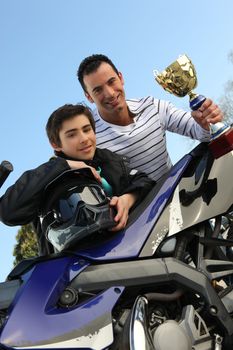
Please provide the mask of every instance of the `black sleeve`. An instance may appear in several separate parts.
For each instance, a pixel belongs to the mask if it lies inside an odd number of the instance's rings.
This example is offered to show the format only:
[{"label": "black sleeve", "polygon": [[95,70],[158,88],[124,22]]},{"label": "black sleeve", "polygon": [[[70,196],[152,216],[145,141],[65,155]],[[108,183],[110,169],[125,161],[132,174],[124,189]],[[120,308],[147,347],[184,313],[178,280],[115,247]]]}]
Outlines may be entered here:
[{"label": "black sleeve", "polygon": [[128,170],[129,181],[129,185],[125,188],[123,193],[121,194],[135,192],[140,200],[144,198],[149,192],[152,188],[152,187],[156,185],[156,182],[148,177],[148,175],[143,172],[135,170],[136,169],[131,169],[126,166],[127,172]]},{"label": "black sleeve", "polygon": [[36,218],[38,209],[43,191],[46,185],[57,176],[66,170],[70,169],[66,160],[58,157],[47,162],[34,169],[26,171],[16,182],[15,184],[8,188],[4,195],[0,199],[0,220],[7,225],[11,226],[18,225],[23,225],[29,223]]},{"label": "black sleeve", "polygon": [[130,167],[130,160],[128,157],[117,154],[106,149],[99,149],[97,148],[95,156],[95,162],[99,161],[99,164],[103,171],[101,174],[112,185],[113,189],[113,195],[119,196],[128,193],[137,192],[139,198],[141,199],[155,186],[156,182],[149,178],[148,175],[143,172],[137,170]]}]

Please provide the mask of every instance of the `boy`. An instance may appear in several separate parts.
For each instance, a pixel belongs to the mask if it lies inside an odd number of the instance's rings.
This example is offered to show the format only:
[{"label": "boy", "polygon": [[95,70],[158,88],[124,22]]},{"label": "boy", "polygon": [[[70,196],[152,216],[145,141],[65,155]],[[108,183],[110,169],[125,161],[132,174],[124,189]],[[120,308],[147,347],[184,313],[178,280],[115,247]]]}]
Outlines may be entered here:
[{"label": "boy", "polygon": [[[38,210],[41,201],[44,188],[56,177],[65,171],[71,169],[79,169],[85,167],[89,167],[97,180],[101,183],[103,176],[105,184],[108,183],[108,190],[113,196],[110,201],[110,205],[115,207],[116,211],[116,215],[114,218],[116,225],[111,231],[116,231],[125,227],[128,219],[129,211],[139,198],[146,195],[155,183],[144,174],[135,170],[130,170],[128,166],[126,157],[120,156],[106,149],[100,149],[96,148],[95,124],[91,112],[88,107],[81,104],[73,105],[69,104],[61,107],[52,113],[46,125],[46,129],[49,140],[57,156],[35,169],[27,171],[20,177],[14,185],[10,187],[2,197],[0,201],[0,217],[3,222],[8,225],[23,225],[33,221],[39,237],[40,253],[44,254],[42,241],[44,241],[38,218]],[[99,173],[101,170],[101,178]]]}]

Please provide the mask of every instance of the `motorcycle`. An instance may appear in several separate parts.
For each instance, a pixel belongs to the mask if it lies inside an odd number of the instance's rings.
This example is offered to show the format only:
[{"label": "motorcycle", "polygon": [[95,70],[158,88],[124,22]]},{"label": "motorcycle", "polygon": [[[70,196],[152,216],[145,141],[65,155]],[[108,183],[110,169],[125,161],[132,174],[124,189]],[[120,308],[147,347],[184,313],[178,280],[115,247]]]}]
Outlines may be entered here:
[{"label": "motorcycle", "polygon": [[[201,143],[174,165],[168,174],[163,178],[131,213],[126,228],[114,234],[109,232],[93,233],[91,238],[79,244],[76,248],[21,261],[9,274],[5,282],[0,283],[0,349],[32,349],[155,350],[189,350],[232,349],[233,344],[233,186],[231,178],[233,171],[233,155],[232,146],[219,141],[220,147],[216,154],[216,144]],[[1,185],[11,170],[1,166]]]}]

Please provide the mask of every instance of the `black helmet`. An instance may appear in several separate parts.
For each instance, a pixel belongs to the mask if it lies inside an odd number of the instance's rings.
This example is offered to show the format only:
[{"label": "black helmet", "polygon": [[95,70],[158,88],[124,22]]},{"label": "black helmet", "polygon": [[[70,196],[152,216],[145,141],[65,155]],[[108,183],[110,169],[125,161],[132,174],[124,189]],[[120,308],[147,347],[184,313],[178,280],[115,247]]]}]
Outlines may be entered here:
[{"label": "black helmet", "polygon": [[114,218],[115,213],[113,208],[109,204],[109,199],[106,195],[102,187],[94,177],[90,169],[85,168],[78,170],[70,170],[66,171],[53,180],[46,188],[44,192],[42,203],[40,211],[40,215],[42,230],[48,240],[55,248],[58,251],[69,248],[85,237],[95,232],[111,228],[116,225]]}]

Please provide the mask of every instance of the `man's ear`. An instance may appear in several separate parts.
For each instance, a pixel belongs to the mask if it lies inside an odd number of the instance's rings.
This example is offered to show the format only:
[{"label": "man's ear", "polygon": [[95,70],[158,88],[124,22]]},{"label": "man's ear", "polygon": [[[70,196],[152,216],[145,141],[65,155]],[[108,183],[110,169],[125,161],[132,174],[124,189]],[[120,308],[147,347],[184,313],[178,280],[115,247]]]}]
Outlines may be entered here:
[{"label": "man's ear", "polygon": [[53,142],[50,142],[51,145],[54,150],[59,152],[62,151],[62,148],[58,146],[58,145]]},{"label": "man's ear", "polygon": [[122,85],[124,85],[124,81],[123,74],[120,72],[118,72],[118,75],[121,81]]},{"label": "man's ear", "polygon": [[90,103],[94,103],[94,101],[90,95],[88,94],[90,93],[85,92],[85,95],[88,100]]}]

